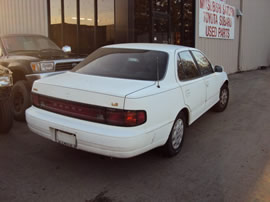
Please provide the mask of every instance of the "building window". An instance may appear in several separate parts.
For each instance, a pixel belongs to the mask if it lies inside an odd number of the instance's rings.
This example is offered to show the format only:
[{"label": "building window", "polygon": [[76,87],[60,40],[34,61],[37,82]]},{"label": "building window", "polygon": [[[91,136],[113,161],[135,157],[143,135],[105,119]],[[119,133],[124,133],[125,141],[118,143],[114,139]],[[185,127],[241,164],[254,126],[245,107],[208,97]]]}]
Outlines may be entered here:
[{"label": "building window", "polygon": [[176,1],[172,1],[171,6],[171,33],[170,39],[171,37],[171,43],[174,44],[180,45],[181,43],[181,32],[182,20],[181,22],[182,16],[182,8],[181,10],[182,2],[177,0]]},{"label": "building window", "polygon": [[64,36],[63,34],[64,40],[63,45],[67,45],[71,46],[72,50],[72,52],[78,52],[77,35],[77,5],[75,0],[64,0]]},{"label": "building window", "polygon": [[114,32],[115,28],[114,13],[114,0],[99,0],[97,1],[98,13],[98,18],[97,25],[98,23],[97,30],[97,47],[100,47],[105,45],[114,43]]},{"label": "building window", "polygon": [[61,4],[61,0],[52,0],[49,5],[50,5],[50,18],[49,31],[49,35],[52,40],[59,46],[63,46],[62,41],[62,22],[61,11],[62,13]]},{"label": "building window", "polygon": [[168,1],[170,0],[152,0],[152,7],[154,12],[158,12],[167,13],[168,11]]},{"label": "building window", "polygon": [[149,42],[150,38],[151,22],[150,21],[150,3],[144,0],[135,0],[135,20],[135,28],[134,30],[135,42]]},{"label": "building window", "polygon": [[80,52],[85,53],[89,53],[95,50],[95,35],[94,37],[95,29],[95,4],[94,0],[80,0],[80,19],[79,38],[79,42]]},{"label": "building window", "polygon": [[151,0],[147,1],[139,0],[133,0],[135,8],[134,8],[134,28],[133,33],[135,42],[144,42],[165,43],[183,45],[194,47],[195,31],[195,0]]},{"label": "building window", "polygon": [[183,31],[182,36],[182,45],[189,46],[194,46],[195,28],[195,4],[194,0],[185,0],[182,6],[183,6],[183,8],[182,13],[183,11],[182,18],[182,27]]},{"label": "building window", "polygon": [[94,50],[104,45],[110,44],[114,43],[115,33],[115,22],[114,18],[115,14],[114,4],[114,0],[48,0],[49,26],[49,36],[55,43],[61,47],[65,45],[71,46],[73,53],[77,53],[88,54]]}]

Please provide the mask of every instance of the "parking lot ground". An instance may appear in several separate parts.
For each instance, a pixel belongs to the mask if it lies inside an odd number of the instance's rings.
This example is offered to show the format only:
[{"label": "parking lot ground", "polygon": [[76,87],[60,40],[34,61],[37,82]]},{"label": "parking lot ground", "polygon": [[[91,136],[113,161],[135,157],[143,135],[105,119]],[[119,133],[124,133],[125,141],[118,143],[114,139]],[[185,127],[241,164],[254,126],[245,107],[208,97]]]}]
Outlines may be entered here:
[{"label": "parking lot ground", "polygon": [[239,201],[270,201],[270,69],[235,74],[230,76],[230,85],[231,97],[229,105],[226,111],[222,113],[216,113],[210,110],[192,125],[188,129],[182,151],[179,155],[173,158],[165,158],[159,150],[155,150],[131,159],[113,159],[69,148],[49,141],[30,132],[25,123],[16,122],[8,135],[0,136],[0,201],[59,201],[126,202],[193,201],[207,202],[226,201],[230,202]]}]

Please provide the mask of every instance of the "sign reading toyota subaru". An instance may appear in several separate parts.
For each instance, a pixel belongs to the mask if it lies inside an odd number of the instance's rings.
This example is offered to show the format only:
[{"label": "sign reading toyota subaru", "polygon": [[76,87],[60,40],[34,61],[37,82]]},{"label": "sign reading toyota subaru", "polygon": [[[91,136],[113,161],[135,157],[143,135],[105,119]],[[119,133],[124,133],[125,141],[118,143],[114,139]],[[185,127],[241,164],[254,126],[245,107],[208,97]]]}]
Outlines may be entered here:
[{"label": "sign reading toyota subaru", "polygon": [[223,0],[200,0],[199,19],[199,36],[202,37],[208,38],[227,39],[234,39],[235,25],[235,9],[234,7],[229,5]]}]

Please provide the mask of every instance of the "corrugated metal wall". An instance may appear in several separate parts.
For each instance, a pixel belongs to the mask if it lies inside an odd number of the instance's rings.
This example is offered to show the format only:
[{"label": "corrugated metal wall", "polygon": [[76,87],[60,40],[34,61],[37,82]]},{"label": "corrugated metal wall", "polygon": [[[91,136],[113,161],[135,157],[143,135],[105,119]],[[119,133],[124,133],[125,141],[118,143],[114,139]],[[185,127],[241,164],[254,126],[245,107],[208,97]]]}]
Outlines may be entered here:
[{"label": "corrugated metal wall", "polygon": [[43,35],[48,36],[47,8],[47,0],[0,0],[0,35],[15,33],[20,33],[39,34]]},{"label": "corrugated metal wall", "polygon": [[[240,62],[240,70],[244,71],[257,68],[259,66],[266,66],[270,65],[270,42],[269,38],[270,34],[270,12],[268,11],[270,7],[270,0],[243,0],[243,4],[242,31],[241,37],[239,37],[240,17],[235,19],[235,40],[208,39],[199,37],[199,0],[196,0],[196,29],[195,46],[205,52],[213,63],[223,65],[227,73],[233,73],[238,71],[238,62],[239,38],[241,39]],[[47,0],[0,0],[0,35],[15,33],[29,33],[40,34],[48,36],[47,5]],[[240,9],[240,0],[227,0],[227,3]]]},{"label": "corrugated metal wall", "polygon": [[[239,34],[239,30],[240,20],[239,18],[235,18],[235,39],[233,40],[214,39],[200,38],[199,35],[199,0],[196,0],[196,30],[195,45],[196,47],[204,52],[214,64],[220,65],[224,66],[226,72],[228,73],[232,73],[237,71],[238,61],[238,56]],[[240,6],[240,0],[227,0],[227,3],[237,8],[241,7]]]},{"label": "corrugated metal wall", "polygon": [[[239,37],[240,23],[240,18],[235,18],[235,40],[208,39],[199,37],[199,0],[196,0],[196,29],[195,46],[205,52],[213,63],[218,64],[224,66],[227,73],[233,73],[239,71],[243,71],[255,69],[261,66],[270,66],[270,38],[269,40],[270,32],[270,14],[269,10],[270,6],[270,0],[243,0],[243,7],[242,26],[242,33]],[[240,0],[227,0],[227,3],[237,8],[240,8]],[[240,59],[239,61],[240,65],[238,68],[238,55]],[[238,45],[241,38],[241,46]],[[239,48],[240,47],[240,54],[238,54]]]},{"label": "corrugated metal wall", "polygon": [[243,13],[244,11],[243,20],[242,43],[241,56],[241,63],[240,63],[242,71],[253,69],[259,66],[266,66],[270,65],[270,10],[269,12],[270,6],[270,0],[243,0]]}]

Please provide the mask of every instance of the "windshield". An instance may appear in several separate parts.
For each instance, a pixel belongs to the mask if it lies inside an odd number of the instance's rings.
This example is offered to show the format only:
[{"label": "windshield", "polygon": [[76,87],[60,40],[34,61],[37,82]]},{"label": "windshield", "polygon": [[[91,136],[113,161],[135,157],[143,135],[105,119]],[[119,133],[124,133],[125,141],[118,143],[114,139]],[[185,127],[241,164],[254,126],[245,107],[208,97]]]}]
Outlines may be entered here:
[{"label": "windshield", "polygon": [[32,36],[28,35],[30,36],[11,36],[3,37],[2,40],[4,46],[7,52],[10,53],[20,51],[33,51],[50,50],[54,50],[61,51],[61,49],[55,44],[52,41],[45,37],[41,36]]},{"label": "windshield", "polygon": [[168,54],[164,52],[159,51],[145,50],[129,49],[109,48],[100,48],[91,54],[81,63],[72,70],[72,71],[83,74],[99,76],[108,77],[127,79],[144,80],[148,80],[152,81],[161,80],[164,76],[166,71],[168,58]]}]

